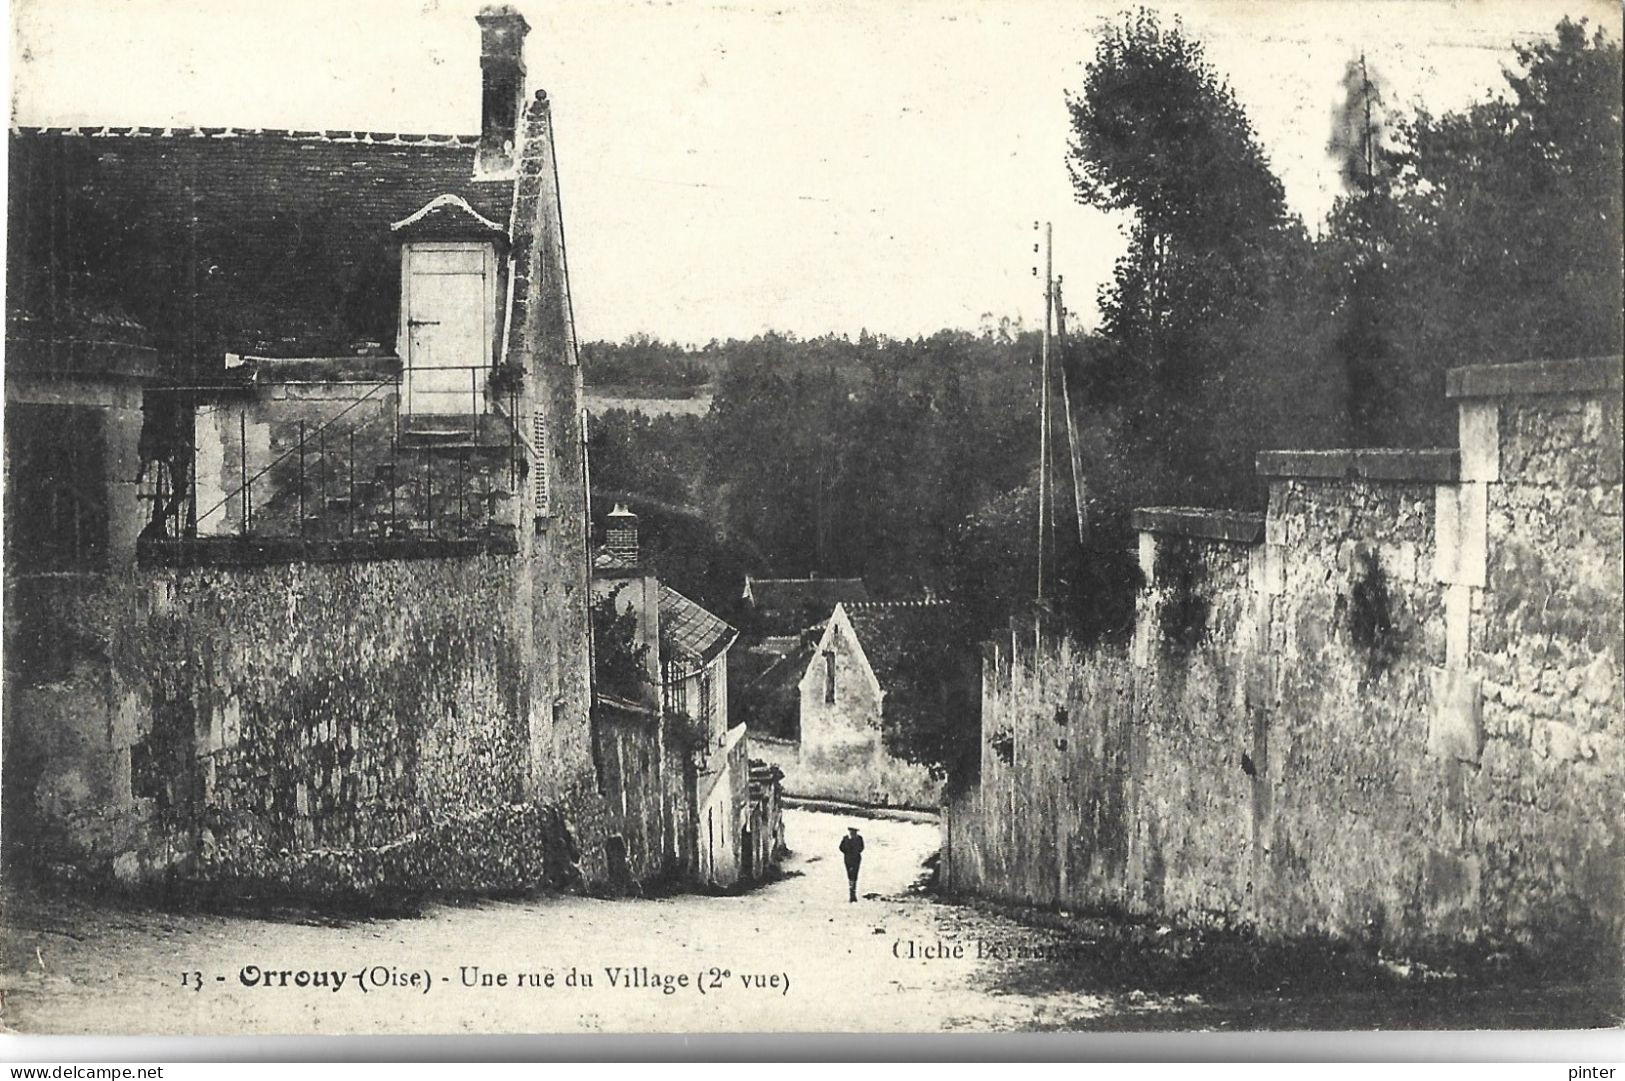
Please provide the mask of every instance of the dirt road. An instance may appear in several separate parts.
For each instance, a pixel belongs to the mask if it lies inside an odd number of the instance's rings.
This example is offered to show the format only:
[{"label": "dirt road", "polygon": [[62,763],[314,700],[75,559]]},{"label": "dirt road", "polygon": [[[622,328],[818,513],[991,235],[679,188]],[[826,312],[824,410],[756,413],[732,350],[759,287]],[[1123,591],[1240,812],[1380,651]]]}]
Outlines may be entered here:
[{"label": "dirt road", "polygon": [[[42,1033],[330,1033],[846,1031],[937,1031],[942,1029],[1308,1027],[1328,1025],[1438,1027],[1609,1023],[1609,1008],[1585,988],[1553,991],[1532,1001],[1514,992],[1441,993],[1418,979],[1409,998],[1390,987],[1318,985],[1302,994],[1250,992],[1218,1002],[1163,966],[1125,962],[1119,936],[1110,952],[1064,928],[1042,929],[984,909],[945,904],[913,889],[937,843],[936,826],[795,809],[786,815],[791,856],[784,879],[743,895],[611,901],[569,896],[437,907],[418,918],[343,922],[165,913],[65,900],[13,903],[6,915],[0,1021],[14,1031]],[[838,843],[849,824],[860,826],[867,840],[860,903],[849,904]],[[1153,963],[1162,947],[1151,942],[1143,953]]]}]

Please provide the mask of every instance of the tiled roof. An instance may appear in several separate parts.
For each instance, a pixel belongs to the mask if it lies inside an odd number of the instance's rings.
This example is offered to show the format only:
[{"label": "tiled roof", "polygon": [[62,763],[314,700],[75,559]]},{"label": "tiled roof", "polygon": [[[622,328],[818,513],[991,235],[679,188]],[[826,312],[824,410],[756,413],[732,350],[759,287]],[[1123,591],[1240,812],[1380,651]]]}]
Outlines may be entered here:
[{"label": "tiled roof", "polygon": [[393,351],[399,315],[399,238],[389,229],[443,195],[456,196],[480,217],[508,228],[514,182],[474,180],[476,137],[330,130],[135,127],[12,128],[9,139],[7,324],[60,325],[75,308],[117,313],[146,327],[160,352],[192,363],[195,373],[217,370],[226,352],[270,356],[341,356],[368,342]]},{"label": "tiled roof", "polygon": [[746,593],[761,631],[772,634],[791,634],[826,620],[837,603],[868,601],[868,592],[862,578],[752,578],[746,580]]},{"label": "tiled roof", "polygon": [[762,734],[792,739],[799,737],[800,681],[815,653],[817,640],[808,636],[798,640],[797,648],[779,658],[742,688],[739,697],[742,716],[738,718]]},{"label": "tiled roof", "polygon": [[888,689],[898,675],[899,662],[913,649],[947,648],[951,638],[951,624],[954,608],[948,601],[919,601],[855,603],[842,605],[882,690]]},{"label": "tiled roof", "polygon": [[737,636],[735,629],[693,601],[668,586],[660,585],[658,595],[662,652],[665,657],[689,664],[706,664],[729,647]]},{"label": "tiled roof", "polygon": [[343,129],[322,130],[193,126],[35,126],[14,124],[9,129],[12,134],[33,135],[59,135],[92,138],[212,139],[276,138],[305,143],[361,143],[399,146],[412,145],[449,145],[475,147],[478,143],[478,135],[389,133]]}]

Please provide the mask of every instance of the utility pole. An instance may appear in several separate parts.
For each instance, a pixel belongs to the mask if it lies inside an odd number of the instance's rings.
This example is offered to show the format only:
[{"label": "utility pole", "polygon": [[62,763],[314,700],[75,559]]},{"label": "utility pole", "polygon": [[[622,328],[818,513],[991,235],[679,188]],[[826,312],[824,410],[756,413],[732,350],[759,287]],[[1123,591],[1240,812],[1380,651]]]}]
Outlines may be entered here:
[{"label": "utility pole", "polygon": [[1044,317],[1041,352],[1040,435],[1040,461],[1036,599],[1041,609],[1045,598],[1044,548],[1047,516],[1049,512],[1050,388],[1050,357],[1053,302],[1052,226],[1048,221],[1043,225],[1045,270]]}]

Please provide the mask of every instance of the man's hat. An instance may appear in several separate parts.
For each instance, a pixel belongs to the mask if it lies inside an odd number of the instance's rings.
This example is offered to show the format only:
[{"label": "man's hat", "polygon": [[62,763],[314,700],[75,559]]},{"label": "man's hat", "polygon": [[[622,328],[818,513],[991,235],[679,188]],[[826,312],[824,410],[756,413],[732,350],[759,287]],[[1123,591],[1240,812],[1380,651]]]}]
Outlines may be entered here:
[{"label": "man's hat", "polygon": [[854,826],[849,828],[848,826],[849,832],[855,833],[859,832],[859,828]]}]

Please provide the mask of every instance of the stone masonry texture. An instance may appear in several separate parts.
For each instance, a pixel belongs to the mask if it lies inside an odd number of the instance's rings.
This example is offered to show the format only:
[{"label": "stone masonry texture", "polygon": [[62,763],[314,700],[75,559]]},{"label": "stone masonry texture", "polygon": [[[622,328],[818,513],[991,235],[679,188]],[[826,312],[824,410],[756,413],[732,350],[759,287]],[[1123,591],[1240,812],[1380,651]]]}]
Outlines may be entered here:
[{"label": "stone masonry texture", "polygon": [[1549,371],[1538,390],[1462,401],[1461,480],[1441,482],[1434,455],[1390,463],[1381,477],[1274,475],[1260,542],[1166,525],[1178,516],[1143,515],[1141,557],[1150,584],[1141,599],[1133,648],[1086,650],[1019,625],[985,653],[981,777],[947,801],[944,873],[951,889],[1044,904],[1113,907],[1171,918],[1250,925],[1271,936],[1317,935],[1408,948],[1468,943],[1618,956],[1625,926],[1625,835],[1617,800],[1625,785],[1622,631],[1620,405],[1618,373],[1599,381],[1591,361],[1568,393]]},{"label": "stone masonry texture", "polygon": [[236,892],[368,901],[402,889],[433,894],[565,883],[574,876],[575,855],[558,811],[525,798],[529,758],[524,671],[525,633],[515,603],[516,558],[495,555],[446,559],[356,561],[144,570],[118,580],[93,601],[76,605],[85,652],[65,680],[20,690],[11,710],[37,729],[49,713],[79,732],[77,753],[40,756],[34,806],[60,835],[42,846],[87,874],[138,884],[213,884]]}]

